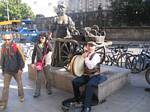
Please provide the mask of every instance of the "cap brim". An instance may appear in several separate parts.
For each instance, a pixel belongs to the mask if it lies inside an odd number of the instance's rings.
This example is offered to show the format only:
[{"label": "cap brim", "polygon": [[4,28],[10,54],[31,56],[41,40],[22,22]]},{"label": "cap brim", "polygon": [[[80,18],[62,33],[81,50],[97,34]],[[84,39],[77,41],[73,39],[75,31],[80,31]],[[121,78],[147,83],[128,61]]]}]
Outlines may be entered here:
[{"label": "cap brim", "polygon": [[94,42],[89,42],[86,44],[90,44],[95,46],[98,45]]}]

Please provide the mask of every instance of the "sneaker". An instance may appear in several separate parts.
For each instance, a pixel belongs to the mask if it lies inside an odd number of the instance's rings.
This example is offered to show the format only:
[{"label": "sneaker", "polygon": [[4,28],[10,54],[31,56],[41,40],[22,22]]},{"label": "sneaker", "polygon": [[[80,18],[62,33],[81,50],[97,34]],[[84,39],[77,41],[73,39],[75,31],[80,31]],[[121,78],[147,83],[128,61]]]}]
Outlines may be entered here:
[{"label": "sneaker", "polygon": [[40,96],[40,93],[34,93],[33,97],[36,98]]},{"label": "sneaker", "polygon": [[146,93],[147,92],[150,92],[150,88],[145,88]]},{"label": "sneaker", "polygon": [[0,110],[3,110],[7,107],[5,102],[0,101]]},{"label": "sneaker", "polygon": [[50,95],[52,94],[52,90],[47,90],[47,94]]},{"label": "sneaker", "polygon": [[0,110],[2,110],[6,109],[6,105],[0,105]]},{"label": "sneaker", "polygon": [[19,101],[22,102],[24,102],[24,97],[19,97]]}]

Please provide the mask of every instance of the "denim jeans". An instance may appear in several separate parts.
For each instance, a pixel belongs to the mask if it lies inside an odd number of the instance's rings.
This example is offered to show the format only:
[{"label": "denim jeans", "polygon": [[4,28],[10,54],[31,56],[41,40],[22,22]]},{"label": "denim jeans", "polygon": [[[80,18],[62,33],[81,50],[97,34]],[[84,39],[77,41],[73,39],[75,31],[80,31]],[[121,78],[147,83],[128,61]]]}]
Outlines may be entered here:
[{"label": "denim jeans", "polygon": [[77,100],[79,100],[81,96],[80,91],[80,89],[79,88],[84,85],[86,84],[85,97],[83,103],[83,107],[91,107],[92,99],[94,88],[95,87],[99,86],[97,85],[105,81],[106,79],[107,81],[107,77],[105,76],[99,75],[95,75],[91,77],[90,77],[86,75],[83,75],[80,77],[75,78],[72,82],[73,87],[74,95]]}]

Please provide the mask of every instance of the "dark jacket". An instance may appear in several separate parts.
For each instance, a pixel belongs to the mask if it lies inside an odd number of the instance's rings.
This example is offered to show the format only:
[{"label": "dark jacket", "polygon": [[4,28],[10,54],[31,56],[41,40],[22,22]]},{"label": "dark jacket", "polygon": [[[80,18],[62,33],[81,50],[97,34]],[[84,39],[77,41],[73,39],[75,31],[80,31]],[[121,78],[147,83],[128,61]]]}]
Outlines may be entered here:
[{"label": "dark jacket", "polygon": [[19,71],[17,70],[22,70],[24,68],[25,64],[25,63],[21,54],[20,51],[19,51],[17,46],[16,43],[11,43],[11,45],[6,47],[4,43],[2,46],[1,55],[1,60],[2,72],[5,73],[12,73],[10,74],[16,73]]},{"label": "dark jacket", "polygon": [[48,42],[46,43],[45,43],[43,48],[41,48],[38,46],[38,42],[37,44],[35,44],[32,56],[32,63],[33,65],[35,61],[35,57],[37,57],[37,62],[42,61],[44,55],[45,55],[50,51],[52,51],[52,48],[50,43]]}]

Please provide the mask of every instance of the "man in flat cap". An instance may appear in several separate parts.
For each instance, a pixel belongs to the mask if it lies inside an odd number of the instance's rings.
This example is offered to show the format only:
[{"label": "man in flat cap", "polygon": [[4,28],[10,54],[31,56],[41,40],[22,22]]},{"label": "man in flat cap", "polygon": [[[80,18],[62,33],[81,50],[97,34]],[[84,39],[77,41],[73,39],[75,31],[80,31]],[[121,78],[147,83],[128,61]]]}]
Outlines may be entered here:
[{"label": "man in flat cap", "polygon": [[82,55],[84,58],[84,64],[85,62],[84,71],[85,71],[84,75],[80,76],[81,77],[76,77],[72,82],[74,94],[74,98],[72,102],[70,103],[74,103],[73,102],[79,103],[81,98],[80,90],[79,88],[84,85],[86,84],[85,95],[84,94],[85,98],[83,100],[83,105],[82,112],[91,112],[92,97],[93,95],[94,87],[95,87],[99,86],[97,85],[103,82],[107,79],[106,77],[100,74],[100,58],[99,53],[98,55],[95,51],[96,47],[96,43],[93,41],[89,41],[85,47],[84,50],[85,51]]}]

